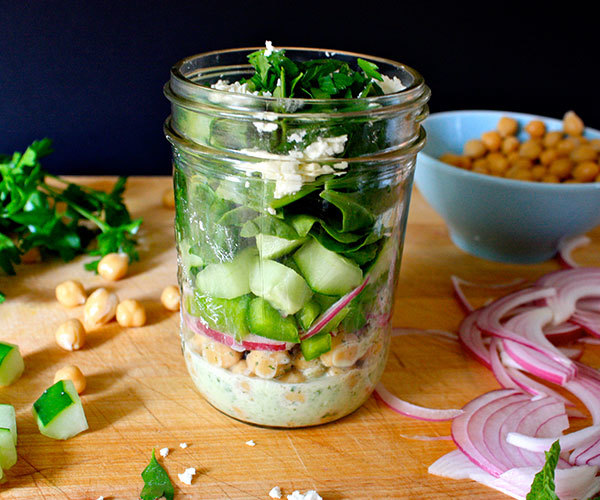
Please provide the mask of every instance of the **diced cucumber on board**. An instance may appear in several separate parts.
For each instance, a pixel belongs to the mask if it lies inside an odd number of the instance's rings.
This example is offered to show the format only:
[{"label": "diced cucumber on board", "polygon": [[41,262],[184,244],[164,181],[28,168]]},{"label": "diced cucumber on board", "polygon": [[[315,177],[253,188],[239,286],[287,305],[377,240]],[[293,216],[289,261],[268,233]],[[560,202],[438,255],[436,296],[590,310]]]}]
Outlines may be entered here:
[{"label": "diced cucumber on board", "polygon": [[251,267],[250,272],[250,290],[256,295],[265,299],[276,309],[287,315],[294,314],[300,310],[311,298],[312,292],[303,277],[290,268],[276,261],[272,260],[257,259]]},{"label": "diced cucumber on board", "polygon": [[7,342],[0,342],[0,386],[8,386],[20,378],[24,370],[24,362],[19,350],[18,346]]},{"label": "diced cucumber on board", "polygon": [[16,416],[15,411],[13,406],[8,404],[0,404],[0,428],[6,428],[10,430],[15,446],[17,443],[17,435]]},{"label": "diced cucumber on board", "polygon": [[44,391],[44,392],[33,405],[33,413],[38,425],[40,432],[44,435],[51,438],[64,440],[74,436],[87,429],[88,429],[88,423],[78,394],[71,380],[61,380],[56,383]]},{"label": "diced cucumber on board", "polygon": [[232,299],[246,294],[250,292],[249,279],[249,274],[250,270],[257,258],[257,252],[255,248],[248,248],[243,250],[230,262],[214,263],[209,265],[197,274],[196,279],[196,285],[201,293],[213,297],[228,299]]},{"label": "diced cucumber on board", "polygon": [[358,265],[349,259],[327,249],[314,239],[310,239],[295,252],[293,257],[295,262],[312,290],[327,295],[344,295],[360,285],[363,278],[362,270]]},{"label": "diced cucumber on board", "polygon": [[7,428],[0,427],[0,467],[4,470],[11,468],[17,461],[17,454],[12,431]]}]

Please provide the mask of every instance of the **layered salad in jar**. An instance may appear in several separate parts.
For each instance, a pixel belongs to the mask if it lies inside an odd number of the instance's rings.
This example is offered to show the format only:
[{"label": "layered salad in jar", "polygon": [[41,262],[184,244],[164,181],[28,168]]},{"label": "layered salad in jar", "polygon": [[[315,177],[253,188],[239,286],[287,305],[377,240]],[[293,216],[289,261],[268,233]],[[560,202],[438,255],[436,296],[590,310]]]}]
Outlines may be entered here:
[{"label": "layered salad in jar", "polygon": [[[374,63],[358,58],[352,64],[327,53],[325,58],[295,61],[269,44],[247,57],[255,73],[231,82],[222,74],[205,83],[210,103],[205,108],[175,107],[171,119],[179,144],[192,143],[198,147],[174,147],[176,229],[182,302],[182,339],[185,362],[198,389],[214,407],[242,421],[276,427],[297,427],[330,422],[354,411],[370,396],[384,369],[387,360],[394,289],[398,272],[416,152],[423,146],[422,133],[403,144],[406,154],[386,155],[392,132],[411,117],[368,119],[373,97],[403,92],[406,86],[399,77],[381,75]],[[319,111],[320,120],[311,120],[294,107],[293,96],[305,100],[345,99],[355,107],[344,110],[340,120]],[[239,114],[231,104],[224,113],[219,105],[236,95],[276,100],[284,109]]]}]

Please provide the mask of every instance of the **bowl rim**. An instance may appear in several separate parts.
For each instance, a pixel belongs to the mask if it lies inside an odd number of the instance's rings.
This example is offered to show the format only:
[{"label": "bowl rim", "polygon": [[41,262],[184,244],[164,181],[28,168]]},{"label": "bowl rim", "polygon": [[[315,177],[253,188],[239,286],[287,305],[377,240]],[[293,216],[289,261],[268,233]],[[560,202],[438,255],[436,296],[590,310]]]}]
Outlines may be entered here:
[{"label": "bowl rim", "polygon": [[[437,168],[446,172],[450,175],[454,175],[482,183],[495,184],[499,186],[522,189],[531,189],[533,185],[542,192],[563,192],[600,191],[600,182],[576,183],[565,184],[561,183],[544,183],[533,181],[503,178],[462,169],[443,162],[427,153],[427,143],[424,149],[418,153],[417,159],[425,157]],[[429,137],[430,133],[427,129],[427,122],[438,117],[463,116],[469,114],[489,114],[523,119],[539,119],[545,122],[562,122],[562,119],[548,117],[541,115],[499,110],[474,109],[452,110],[430,113],[422,125]],[[585,132],[590,132],[600,137],[600,130],[585,126]],[[419,170],[417,165],[416,174]]]}]

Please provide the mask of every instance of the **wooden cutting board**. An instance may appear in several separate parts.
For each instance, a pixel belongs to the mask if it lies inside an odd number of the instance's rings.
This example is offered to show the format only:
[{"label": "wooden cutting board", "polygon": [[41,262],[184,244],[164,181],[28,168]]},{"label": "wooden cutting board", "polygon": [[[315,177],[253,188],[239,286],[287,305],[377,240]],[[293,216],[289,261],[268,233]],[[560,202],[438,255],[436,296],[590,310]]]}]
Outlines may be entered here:
[{"label": "wooden cutting board", "polygon": [[[456,447],[450,440],[422,441],[409,438],[416,435],[449,436],[450,423],[423,422],[400,416],[372,398],[355,413],[335,423],[313,428],[290,430],[270,430],[244,424],[218,413],[198,395],[185,369],[178,334],[178,314],[165,311],[158,300],[163,286],[176,283],[176,257],[173,241],[173,211],[162,206],[161,195],[170,186],[170,177],[130,178],[126,198],[133,215],[144,217],[139,263],[134,264],[127,279],[111,284],[83,269],[84,257],[67,264],[56,262],[20,266],[17,277],[0,276],[0,288],[10,297],[0,308],[0,339],[19,344],[27,368],[22,378],[10,387],[0,389],[0,402],[16,406],[19,438],[17,464],[6,473],[7,482],[0,486],[0,498],[15,499],[136,499],[143,485],[140,475],[149,461],[152,449],[170,448],[169,456],[161,460],[175,485],[176,498],[215,499],[269,499],[268,492],[277,484],[284,495],[315,488],[325,500],[359,499],[507,498],[473,482],[446,480],[428,474],[427,466]],[[492,263],[466,254],[452,244],[443,222],[414,190],[402,266],[396,297],[393,326],[455,331],[463,315],[453,296],[450,280],[452,273],[478,282],[506,282],[517,277],[529,279],[560,267],[555,261],[529,266]],[[491,373],[463,353],[457,343],[432,336],[414,335],[395,338],[383,382],[397,395],[414,403],[443,408],[460,406],[482,393],[499,387]],[[54,285],[69,278],[82,280],[88,290],[107,285],[122,299],[135,298],[144,302],[148,313],[147,327],[123,329],[114,322],[89,335],[85,349],[67,353],[54,344],[55,326],[71,317],[82,317],[82,307],[67,310],[54,300]],[[64,364],[77,364],[86,375],[88,386],[82,398],[90,429],[67,441],[57,441],[41,436],[31,413],[32,403],[53,380],[54,372]],[[600,266],[600,228],[591,233],[593,244],[573,254],[583,264]],[[586,345],[584,362],[600,367],[600,347]],[[184,485],[176,475],[193,466],[197,471],[191,486]],[[110,187],[113,178],[79,178],[95,187]],[[245,444],[249,439],[257,444],[252,447]]]}]

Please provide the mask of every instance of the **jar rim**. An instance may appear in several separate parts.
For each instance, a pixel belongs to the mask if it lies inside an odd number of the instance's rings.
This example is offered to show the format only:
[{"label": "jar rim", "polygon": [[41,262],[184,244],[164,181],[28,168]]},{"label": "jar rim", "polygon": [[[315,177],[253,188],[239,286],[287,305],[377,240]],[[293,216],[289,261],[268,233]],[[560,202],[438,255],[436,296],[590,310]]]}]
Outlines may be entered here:
[{"label": "jar rim", "polygon": [[[304,105],[325,105],[333,107],[347,105],[358,100],[365,103],[369,106],[386,107],[398,105],[412,105],[423,98],[428,99],[430,91],[420,73],[408,65],[389,59],[350,51],[305,47],[286,46],[276,48],[280,50],[302,52],[318,55],[322,58],[331,57],[339,55],[348,58],[360,58],[382,65],[386,65],[397,72],[403,72],[411,77],[411,81],[404,89],[379,96],[319,99],[299,97],[277,97],[239,93],[234,93],[210,87],[197,82],[183,68],[201,59],[209,60],[223,56],[247,55],[265,47],[245,47],[225,49],[205,52],[186,57],[175,63],[171,68],[171,78],[165,89],[168,98],[178,100],[182,98],[190,104],[205,95],[209,101],[213,101],[209,96],[227,96],[235,95],[236,100],[241,103],[262,103],[266,106],[275,103],[295,103],[300,110]],[[193,69],[195,78],[202,74],[218,75],[234,68],[253,68],[249,63],[239,63],[220,66],[206,66]],[[204,98],[198,101],[203,102]]]}]

